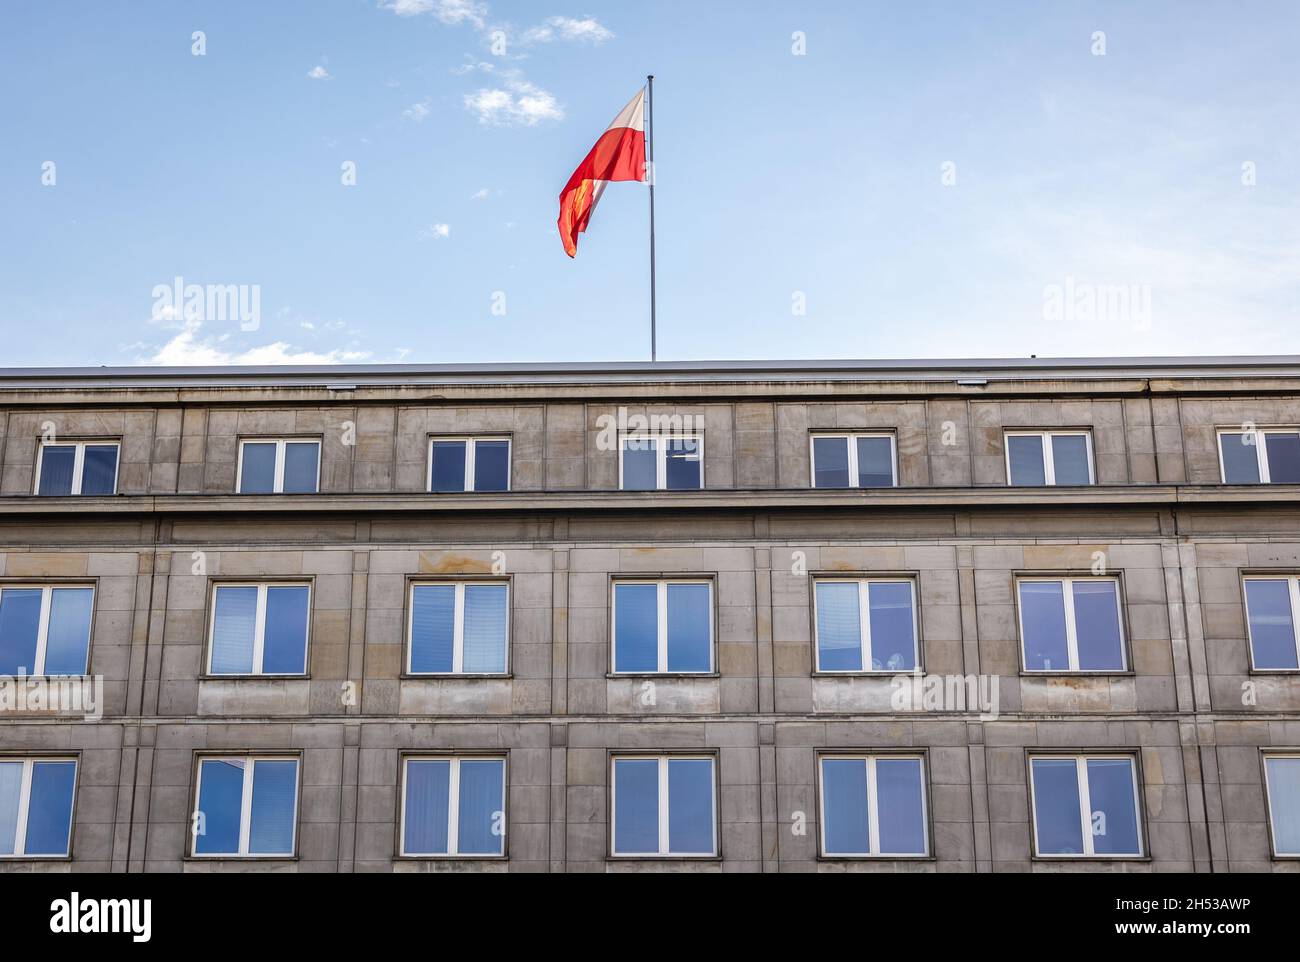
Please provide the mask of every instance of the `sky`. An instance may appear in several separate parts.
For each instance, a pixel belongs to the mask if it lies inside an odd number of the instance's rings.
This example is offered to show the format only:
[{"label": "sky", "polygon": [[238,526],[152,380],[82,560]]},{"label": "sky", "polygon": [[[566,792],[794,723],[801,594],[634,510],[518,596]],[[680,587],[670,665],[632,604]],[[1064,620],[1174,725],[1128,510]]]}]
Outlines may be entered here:
[{"label": "sky", "polygon": [[[642,183],[612,184],[570,260],[555,230],[559,190],[613,117],[653,72],[659,360],[990,357],[1300,353],[1300,5],[1290,0],[998,3],[732,0],[192,0],[46,0],[0,6],[0,366],[638,360],[649,358],[648,192]],[[205,290],[236,284],[244,314],[187,313],[166,294],[178,281]]]}]

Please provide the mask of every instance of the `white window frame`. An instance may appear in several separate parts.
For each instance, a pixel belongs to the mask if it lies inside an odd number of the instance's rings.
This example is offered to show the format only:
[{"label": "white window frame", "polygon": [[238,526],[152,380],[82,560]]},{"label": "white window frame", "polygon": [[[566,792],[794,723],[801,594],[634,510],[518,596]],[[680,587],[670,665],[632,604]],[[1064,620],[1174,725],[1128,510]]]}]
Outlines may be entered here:
[{"label": "white window frame", "polygon": [[1263,760],[1263,775],[1270,841],[1270,848],[1273,858],[1290,860],[1300,858],[1300,850],[1285,852],[1279,851],[1277,845],[1277,838],[1273,820],[1272,788],[1270,780],[1268,761],[1272,759],[1295,759],[1300,764],[1300,751],[1285,750],[1267,750],[1261,753]]},{"label": "white window frame", "polygon": [[1067,429],[1063,430],[1004,430],[1004,461],[1008,486],[1017,486],[1012,478],[1009,439],[1013,437],[1038,437],[1042,439],[1045,486],[1056,486],[1053,446],[1051,440],[1056,437],[1084,437],[1088,464],[1089,485],[1096,485],[1096,470],[1092,431],[1085,429]]},{"label": "white window frame", "polygon": [[[1120,579],[1114,576],[1019,576],[1015,578],[1016,606],[1022,670],[1027,674],[1051,675],[1068,673],[1089,674],[1109,674],[1126,673],[1131,671],[1128,660],[1128,643],[1125,629],[1124,604]],[[1083,669],[1079,668],[1078,628],[1074,610],[1073,585],[1077,582],[1103,582],[1114,583],[1121,658],[1121,666],[1113,669]],[[1061,583],[1067,645],[1068,667],[1052,669],[1029,668],[1025,649],[1026,637],[1023,617],[1024,611],[1020,587],[1024,583]]]},{"label": "white window frame", "polygon": [[[471,677],[507,677],[511,670],[512,604],[510,581],[502,579],[479,579],[475,580],[413,580],[408,584],[407,603],[405,673],[417,677],[448,677],[453,675]],[[500,672],[464,672],[463,665],[465,587],[479,585],[502,586],[506,589],[506,613],[505,668]],[[415,589],[423,586],[452,586],[456,589],[453,616],[453,663],[451,672],[416,672],[412,670],[414,601]]]},{"label": "white window frame", "polygon": [[619,436],[619,489],[624,491],[624,458],[627,442],[654,442],[656,461],[656,491],[668,490],[667,485],[667,449],[670,442],[681,441],[696,441],[697,453],[693,460],[699,461],[700,471],[700,483],[698,488],[678,489],[672,490],[705,490],[705,440],[703,432],[675,434],[624,434]]},{"label": "white window frame", "polygon": [[[916,671],[922,668],[917,589],[916,579],[909,577],[854,577],[816,576],[813,580],[813,647],[815,672],[819,674],[842,675],[881,674],[898,675],[899,669],[871,669],[872,659],[869,596],[869,585],[874,584],[895,584],[906,583],[910,586],[913,629],[913,654],[914,668],[903,671]],[[860,652],[863,668],[854,670],[823,669],[820,665],[820,651],[817,609],[818,600],[817,585],[823,583],[856,583],[858,587]]]},{"label": "white window frame", "polygon": [[[38,450],[33,487],[33,493],[39,496],[43,456],[46,449],[56,447],[75,447],[73,472],[71,489],[68,495],[44,495],[44,497],[81,496],[83,478],[85,450],[87,446],[104,447],[112,447],[116,449],[112,494],[116,495],[120,476],[121,458],[121,442],[113,439],[95,440],[66,440],[41,441]],[[98,494],[92,496],[105,497],[110,495]]]},{"label": "white window frame", "polygon": [[[1085,859],[1130,860],[1146,857],[1146,845],[1142,816],[1142,805],[1136,757],[1129,754],[1091,754],[1077,755],[1041,753],[1029,755],[1029,787],[1031,806],[1031,825],[1035,857],[1042,859]],[[1033,764],[1037,759],[1067,759],[1075,761],[1079,800],[1079,811],[1084,849],[1084,853],[1045,853],[1041,851],[1038,835],[1037,804]],[[1134,853],[1096,853],[1093,839],[1091,802],[1086,765],[1089,760],[1125,760],[1129,762],[1138,850]]]},{"label": "white window frame", "polygon": [[1248,435],[1254,438],[1251,444],[1255,449],[1260,484],[1272,484],[1265,441],[1268,434],[1300,434],[1300,427],[1257,427],[1251,430],[1243,430],[1240,426],[1230,428],[1219,428],[1216,432],[1216,451],[1219,462],[1221,483],[1239,484],[1244,482],[1227,482],[1226,477],[1226,467],[1223,455],[1223,436],[1228,435]]},{"label": "white window frame", "polygon": [[[664,755],[626,753],[610,755],[610,856],[620,859],[716,859],[718,855],[719,810],[718,763],[717,756],[710,754],[685,753]],[[711,793],[712,847],[709,853],[675,853],[670,851],[669,838],[670,805],[668,779],[668,764],[670,760],[708,760],[711,765],[712,786]],[[616,767],[619,760],[654,760],[659,763],[657,784],[658,790],[658,820],[659,842],[658,851],[645,853],[624,853],[616,851],[617,837],[617,784]]]},{"label": "white window frame", "polygon": [[[309,673],[310,645],[312,630],[313,602],[312,582],[308,581],[260,581],[219,581],[213,583],[211,594],[211,614],[207,640],[206,674],[214,678],[247,678],[267,675],[263,670],[266,621],[266,610],[268,589],[278,587],[306,588],[308,592],[306,626],[303,657],[304,670],[300,673],[273,673],[269,677],[306,677]],[[217,593],[220,588],[256,587],[258,591],[255,613],[255,626],[253,648],[253,672],[244,674],[232,673],[216,673],[212,672],[213,642],[217,617]]]},{"label": "white window frame", "polygon": [[[925,755],[917,753],[894,754],[884,753],[824,752],[817,755],[818,816],[819,852],[822,857],[837,859],[854,859],[881,858],[889,860],[902,859],[926,859],[930,857],[930,836],[928,820],[927,775]],[[895,760],[917,760],[920,764],[921,786],[921,814],[924,848],[922,853],[881,853],[880,840],[876,764],[878,759]],[[867,767],[868,840],[872,851],[858,853],[829,852],[826,847],[826,825],[825,806],[827,795],[824,782],[823,760],[847,760],[866,761]]]},{"label": "white window frame", "polygon": [[[243,774],[244,778],[240,812],[240,833],[238,853],[201,853],[197,851],[198,836],[191,830],[190,857],[200,859],[288,859],[296,857],[299,825],[302,781],[302,759],[295,755],[256,754],[252,755],[228,754],[200,754],[197,769],[193,817],[199,813],[204,763],[208,761],[240,761],[244,763]],[[295,765],[295,787],[293,805],[293,832],[290,849],[286,852],[276,853],[249,853],[255,763],[260,761],[292,761]]]},{"label": "white window frame", "polygon": [[[78,589],[91,591],[91,620],[86,641],[86,657],[81,674],[83,677],[88,669],[91,641],[94,632],[95,598],[95,585],[91,583],[25,583],[18,582],[0,584],[0,595],[9,590],[31,590],[40,589],[42,594],[35,653],[35,665],[27,666],[29,676],[44,676],[52,605],[52,597],[54,589]],[[78,677],[76,676],[55,676],[59,677]]]},{"label": "white window frame", "polygon": [[[413,754],[403,757],[402,767],[399,833],[399,851],[402,858],[454,859],[501,859],[507,857],[508,814],[506,808],[508,801],[508,762],[505,755],[461,755]],[[502,763],[502,808],[500,812],[502,820],[501,851],[497,853],[462,853],[458,851],[459,843],[458,835],[460,798],[460,763],[466,761],[498,761]],[[408,766],[411,761],[449,761],[448,792],[448,810],[447,853],[406,852],[406,813]]]},{"label": "white window frame", "polygon": [[[856,441],[862,439],[887,438],[890,442],[891,480],[889,487],[898,487],[897,441],[894,432],[818,432],[810,433],[809,442],[810,488],[817,489],[816,478],[815,441],[821,439],[845,439],[848,458],[848,488],[863,489],[860,484],[857,446]],[[820,488],[820,490],[838,490],[835,488]]]},{"label": "white window frame", "polygon": [[1288,585],[1291,610],[1293,643],[1297,652],[1297,664],[1300,665],[1300,575],[1257,575],[1249,574],[1242,577],[1242,597],[1245,608],[1248,651],[1252,671],[1277,672],[1285,672],[1292,673],[1300,671],[1300,667],[1295,669],[1261,668],[1256,665],[1254,654],[1254,643],[1251,627],[1249,595],[1246,586],[1249,581],[1285,581]]},{"label": "white window frame", "polygon": [[[507,446],[507,461],[506,492],[512,489],[512,460],[513,448],[511,436],[505,435],[472,435],[438,436],[429,436],[426,463],[426,493],[449,494],[475,492],[476,447],[479,442],[505,442]],[[465,446],[465,472],[462,492],[434,492],[432,486],[433,452],[435,442],[463,442]]]},{"label": "white window frame", "polygon": [[[617,578],[612,583],[610,602],[610,673],[623,676],[637,676],[650,674],[676,676],[708,676],[716,673],[714,612],[715,598],[712,580],[701,578]],[[668,585],[706,586],[709,592],[709,623],[708,628],[709,668],[704,671],[668,671]],[[616,609],[618,589],[620,585],[655,585],[657,589],[657,649],[658,667],[653,671],[617,671],[617,630]]]},{"label": "white window frame", "polygon": [[[79,766],[79,759],[75,756],[36,756],[26,757],[0,756],[0,762],[12,763],[21,761],[23,768],[20,783],[13,854],[0,854],[0,861],[34,859],[67,859],[71,856],[72,831],[75,821]],[[69,820],[66,846],[63,853],[25,853],[27,826],[30,809],[30,800],[33,772],[36,763],[72,763],[74,768],[72,788],[73,797],[69,809]]]},{"label": "white window frame", "polygon": [[294,494],[319,493],[322,455],[322,447],[321,438],[305,436],[303,437],[252,437],[240,439],[237,462],[236,493],[242,494],[242,469],[245,446],[249,444],[276,444],[272,494],[283,494],[285,468],[286,464],[286,447],[288,443],[303,444],[315,444],[317,451],[314,492],[293,492]]}]

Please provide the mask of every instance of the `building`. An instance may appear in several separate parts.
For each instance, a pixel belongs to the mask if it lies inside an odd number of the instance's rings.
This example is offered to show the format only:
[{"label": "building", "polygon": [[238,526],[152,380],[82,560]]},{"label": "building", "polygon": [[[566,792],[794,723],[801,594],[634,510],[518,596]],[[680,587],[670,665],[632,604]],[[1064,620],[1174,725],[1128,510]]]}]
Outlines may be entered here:
[{"label": "building", "polygon": [[1131,871],[1296,871],[1300,866],[1300,357],[1167,359],[392,366],[296,368],[0,370],[0,871]]}]

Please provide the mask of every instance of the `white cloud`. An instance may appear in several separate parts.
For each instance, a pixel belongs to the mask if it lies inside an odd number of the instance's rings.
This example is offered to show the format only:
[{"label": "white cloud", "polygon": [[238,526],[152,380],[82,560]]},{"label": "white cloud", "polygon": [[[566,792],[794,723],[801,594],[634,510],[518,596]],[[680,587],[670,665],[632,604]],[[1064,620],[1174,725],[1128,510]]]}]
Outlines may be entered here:
[{"label": "white cloud", "polygon": [[542,24],[525,31],[521,39],[524,44],[551,42],[557,40],[576,42],[586,42],[598,45],[614,37],[614,33],[591,17],[580,19],[557,16],[549,18]]},{"label": "white cloud", "polygon": [[326,68],[322,65],[317,65],[310,70],[306,75],[309,79],[320,80],[325,80],[332,79],[332,76]]},{"label": "white cloud", "polygon": [[434,223],[425,228],[421,233],[421,238],[438,240],[448,238],[450,234],[450,225],[443,223]]},{"label": "white cloud", "polygon": [[467,110],[476,115],[481,124],[497,126],[535,126],[542,121],[563,119],[565,115],[562,107],[551,93],[523,79],[516,74],[505,79],[503,88],[481,88],[475,92],[464,96],[464,104]]},{"label": "white cloud", "polygon": [[472,194],[469,199],[472,200],[480,200],[485,199],[489,196],[490,192],[488,188],[484,187]]},{"label": "white cloud", "polygon": [[406,17],[431,14],[444,24],[453,25],[468,23],[478,29],[484,28],[487,11],[487,4],[473,0],[381,0],[380,7],[391,11],[400,16]]},{"label": "white cloud", "polygon": [[151,356],[141,359],[141,363],[152,365],[177,366],[210,365],[215,366],[248,364],[259,365],[284,364],[330,364],[365,361],[371,353],[336,349],[325,353],[295,350],[288,342],[278,341],[240,351],[230,351],[218,346],[224,337],[216,338],[201,336],[202,323],[196,319],[191,319],[184,322],[182,329]]},{"label": "white cloud", "polygon": [[429,115],[431,98],[427,98],[423,101],[412,105],[403,111],[403,116],[417,123],[422,122]]}]

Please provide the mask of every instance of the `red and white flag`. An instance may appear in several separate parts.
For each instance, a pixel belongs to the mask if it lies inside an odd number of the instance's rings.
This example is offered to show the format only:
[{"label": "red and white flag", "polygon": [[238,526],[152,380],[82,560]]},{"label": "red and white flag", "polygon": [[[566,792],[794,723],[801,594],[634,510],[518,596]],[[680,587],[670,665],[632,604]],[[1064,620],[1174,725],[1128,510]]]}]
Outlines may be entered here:
[{"label": "red and white flag", "polygon": [[644,115],[645,91],[643,87],[616,117],[572,175],[561,194],[558,228],[566,253],[572,258],[576,254],[578,234],[586,230],[591,216],[607,184],[612,181],[645,181],[647,177]]}]

